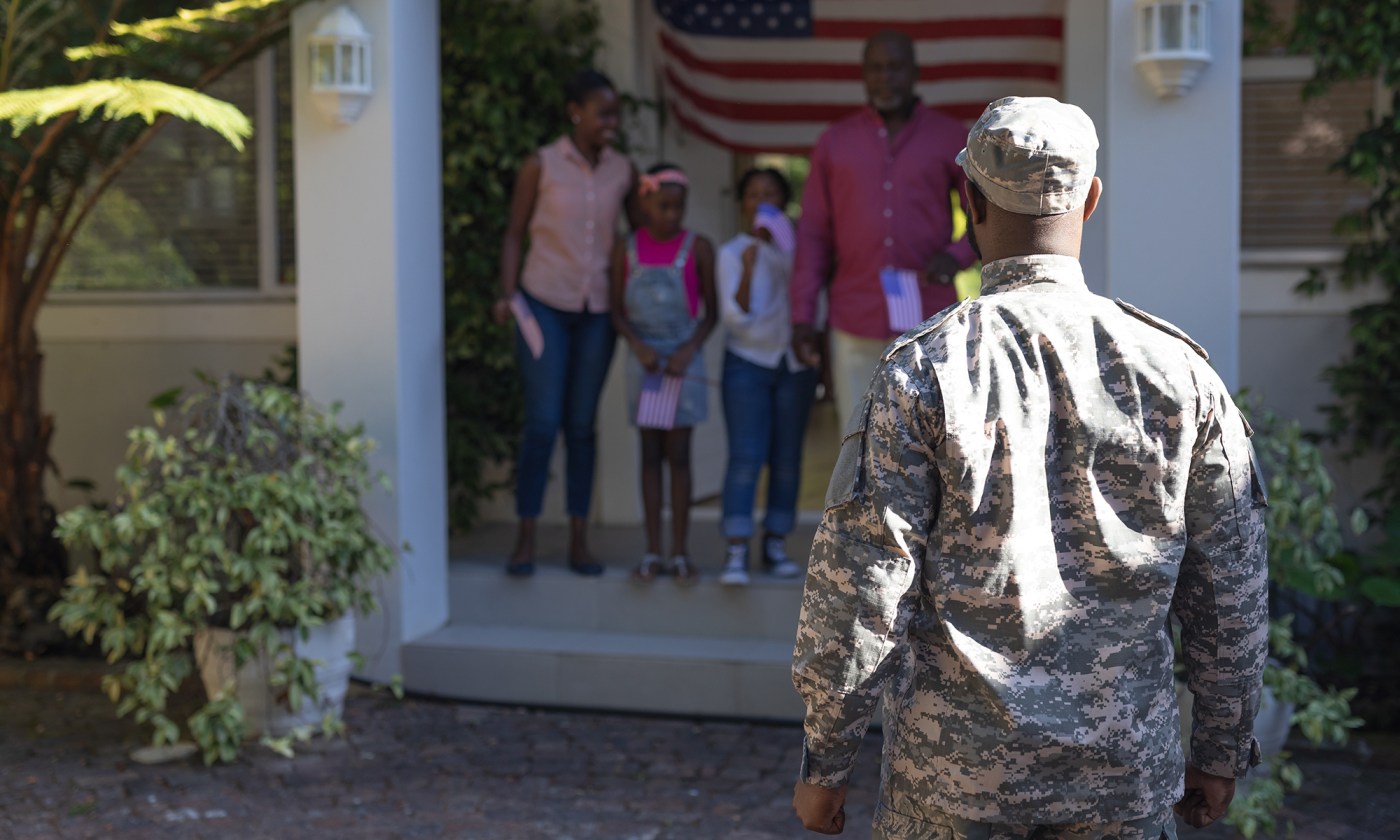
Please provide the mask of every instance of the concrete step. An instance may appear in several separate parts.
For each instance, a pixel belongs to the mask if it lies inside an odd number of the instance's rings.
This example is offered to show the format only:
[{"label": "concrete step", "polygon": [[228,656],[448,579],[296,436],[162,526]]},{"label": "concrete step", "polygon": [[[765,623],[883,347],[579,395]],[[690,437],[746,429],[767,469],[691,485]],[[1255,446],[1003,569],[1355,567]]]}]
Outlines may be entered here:
[{"label": "concrete step", "polygon": [[[402,648],[403,681],[410,690],[454,698],[533,705],[794,721],[801,719],[801,703],[791,685],[790,664],[803,580],[776,580],[757,573],[748,588],[723,588],[717,581],[725,544],[713,522],[692,529],[690,546],[702,579],[686,588],[665,577],[646,585],[632,582],[628,575],[646,543],[640,528],[600,527],[591,530],[590,547],[608,569],[602,577],[583,578],[566,570],[567,529],[543,525],[538,536],[538,569],[530,579],[512,579],[504,574],[505,559],[514,541],[513,525],[486,525],[454,543],[449,578],[449,625]],[[815,527],[808,522],[787,541],[793,557],[805,562]]]},{"label": "concrete step", "polygon": [[557,566],[541,566],[532,578],[518,579],[505,576],[499,562],[454,560],[449,573],[450,620],[455,624],[529,627],[544,630],[571,630],[722,639],[755,639],[792,645],[800,606],[803,579],[779,580],[755,573],[747,587],[722,587],[710,572],[694,585],[680,586],[667,576],[645,585],[632,581],[626,569],[610,567],[602,577],[583,578]]},{"label": "concrete step", "polygon": [[415,691],[454,698],[533,705],[794,721],[801,719],[802,705],[790,682],[791,641],[516,626],[455,623],[402,647],[404,683]]}]

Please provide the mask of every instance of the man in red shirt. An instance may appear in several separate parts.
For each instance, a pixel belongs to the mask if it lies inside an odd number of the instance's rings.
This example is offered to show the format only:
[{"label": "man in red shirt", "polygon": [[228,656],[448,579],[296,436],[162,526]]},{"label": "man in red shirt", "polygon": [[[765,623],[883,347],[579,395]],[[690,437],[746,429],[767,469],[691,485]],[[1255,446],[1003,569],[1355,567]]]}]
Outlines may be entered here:
[{"label": "man in red shirt", "polygon": [[864,46],[863,71],[869,106],[827,128],[815,147],[805,191],[791,289],[794,351],[805,364],[816,365],[820,360],[814,325],[820,289],[827,286],[834,397],[843,420],[852,413],[889,341],[908,327],[892,328],[880,275],[884,269],[913,271],[917,278],[923,319],[955,302],[954,275],[976,258],[967,239],[952,242],[951,194],[960,194],[966,175],[953,159],[966,143],[966,125],[921,104],[913,92],[919,75],[912,42],[904,33],[889,31],[876,34]]}]

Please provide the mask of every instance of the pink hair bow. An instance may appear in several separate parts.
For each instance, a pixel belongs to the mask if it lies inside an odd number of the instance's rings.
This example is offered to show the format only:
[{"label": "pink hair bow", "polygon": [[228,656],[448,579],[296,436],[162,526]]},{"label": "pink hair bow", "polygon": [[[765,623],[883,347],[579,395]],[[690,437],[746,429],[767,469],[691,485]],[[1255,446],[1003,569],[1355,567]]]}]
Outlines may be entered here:
[{"label": "pink hair bow", "polygon": [[644,174],[639,177],[639,194],[644,195],[656,191],[664,184],[673,184],[688,187],[689,182],[687,176],[678,169],[664,169],[655,173],[649,174]]}]

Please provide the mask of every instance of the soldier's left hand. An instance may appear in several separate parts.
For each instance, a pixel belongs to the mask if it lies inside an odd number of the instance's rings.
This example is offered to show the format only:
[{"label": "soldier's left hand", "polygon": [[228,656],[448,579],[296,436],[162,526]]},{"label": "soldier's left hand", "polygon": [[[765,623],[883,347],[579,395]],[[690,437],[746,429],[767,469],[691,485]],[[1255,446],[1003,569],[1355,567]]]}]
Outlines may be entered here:
[{"label": "soldier's left hand", "polygon": [[843,833],[845,821],[844,806],[847,789],[845,785],[838,788],[827,788],[799,781],[794,789],[793,808],[806,829],[820,834],[835,835]]},{"label": "soldier's left hand", "polygon": [[1184,796],[1174,807],[1175,813],[1191,826],[1197,828],[1204,828],[1226,814],[1235,792],[1236,779],[1212,775],[1189,765],[1185,770]]}]

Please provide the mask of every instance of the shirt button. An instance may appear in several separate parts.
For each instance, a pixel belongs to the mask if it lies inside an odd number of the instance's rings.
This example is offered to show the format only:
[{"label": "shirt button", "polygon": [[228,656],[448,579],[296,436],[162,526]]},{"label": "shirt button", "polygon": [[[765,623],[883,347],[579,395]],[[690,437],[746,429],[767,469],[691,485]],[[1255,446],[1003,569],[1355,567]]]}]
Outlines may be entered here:
[{"label": "shirt button", "polygon": [[883,186],[886,191],[892,190],[893,185],[891,181],[886,181]]},{"label": "shirt button", "polygon": [[880,128],[878,131],[878,136],[884,139],[887,135],[887,132],[885,128]]},{"label": "shirt button", "polygon": [[887,237],[884,241],[885,247],[892,247],[894,243],[892,238]]},{"label": "shirt button", "polygon": [[891,218],[893,214],[892,209],[887,207],[884,211],[884,216],[887,218]]}]

